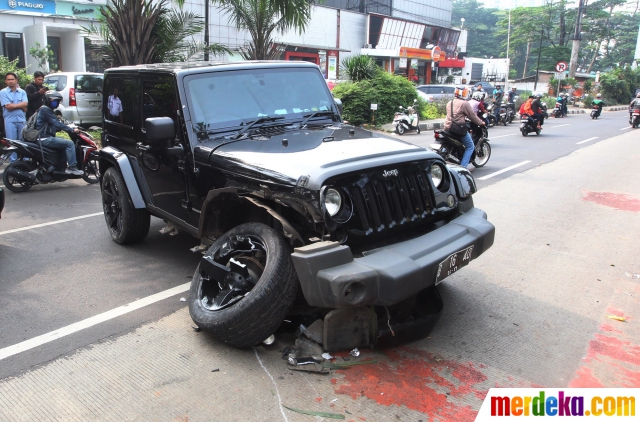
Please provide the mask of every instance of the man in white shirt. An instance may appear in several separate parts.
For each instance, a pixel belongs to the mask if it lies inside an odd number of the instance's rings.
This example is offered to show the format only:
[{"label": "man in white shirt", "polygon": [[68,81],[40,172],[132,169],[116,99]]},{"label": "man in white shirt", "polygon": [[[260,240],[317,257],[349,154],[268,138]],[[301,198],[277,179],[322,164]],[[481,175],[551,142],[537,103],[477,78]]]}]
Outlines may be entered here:
[{"label": "man in white shirt", "polygon": [[112,120],[122,122],[122,113],[123,109],[121,100],[118,96],[118,89],[114,87],[113,91],[113,95],[109,96],[107,106]]}]

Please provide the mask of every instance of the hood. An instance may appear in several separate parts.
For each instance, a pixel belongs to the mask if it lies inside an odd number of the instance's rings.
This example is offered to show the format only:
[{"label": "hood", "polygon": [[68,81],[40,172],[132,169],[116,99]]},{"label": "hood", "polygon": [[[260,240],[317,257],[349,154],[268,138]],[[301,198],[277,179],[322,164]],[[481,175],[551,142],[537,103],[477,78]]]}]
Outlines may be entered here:
[{"label": "hood", "polygon": [[201,143],[194,149],[196,162],[207,163],[216,168],[242,174],[251,178],[281,184],[295,185],[302,176],[309,180],[304,187],[311,189],[319,189],[327,178],[338,175],[369,168],[437,157],[435,153],[391,137],[346,125],[335,125],[328,127],[321,127],[290,130],[280,130],[276,133],[259,133],[247,139],[220,146],[220,143],[208,142]]}]

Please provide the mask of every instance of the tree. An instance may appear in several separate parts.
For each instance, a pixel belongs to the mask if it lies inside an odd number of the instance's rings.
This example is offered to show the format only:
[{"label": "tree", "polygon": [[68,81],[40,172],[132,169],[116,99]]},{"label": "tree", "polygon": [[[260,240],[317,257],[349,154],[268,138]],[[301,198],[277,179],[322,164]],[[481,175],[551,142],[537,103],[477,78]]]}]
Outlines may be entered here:
[{"label": "tree", "polygon": [[461,17],[465,19],[465,24],[464,28],[468,31],[467,44],[467,52],[470,57],[498,57],[506,55],[506,49],[503,50],[500,45],[500,39],[497,35],[496,30],[496,25],[500,17],[499,13],[497,9],[486,9],[476,0],[454,0],[453,5],[452,18],[452,22],[460,22]]},{"label": "tree", "polygon": [[[109,4],[100,10],[99,26],[92,25],[82,29],[90,38],[102,41],[96,45],[99,52],[109,61],[111,66],[116,66],[178,61],[185,61],[195,54],[204,50],[205,45],[188,38],[200,33],[205,25],[199,15],[181,10],[182,2],[178,2],[178,10],[169,7],[165,0],[156,1],[150,0],[114,0]],[[207,49],[215,55],[230,51],[220,44],[213,44]]]},{"label": "tree", "polygon": [[277,1],[265,0],[217,0],[220,10],[228,16],[231,23],[239,29],[247,30],[251,37],[251,42],[240,50],[242,55],[246,60],[259,60],[278,59],[281,52],[275,48],[274,33],[278,32],[282,33],[292,29],[297,30],[301,35],[309,22],[311,14],[311,6],[308,0],[281,0]]},{"label": "tree", "polygon": [[38,67],[45,73],[49,73],[49,71],[56,71],[58,67],[51,63],[54,57],[54,53],[51,49],[51,45],[47,45],[41,49],[40,43],[36,42],[34,47],[29,48],[29,54],[36,59],[38,63]]},{"label": "tree", "polygon": [[354,56],[350,56],[344,59],[341,64],[341,68],[342,74],[347,76],[347,79],[355,82],[367,79],[371,79],[381,70],[369,55],[356,55]]}]

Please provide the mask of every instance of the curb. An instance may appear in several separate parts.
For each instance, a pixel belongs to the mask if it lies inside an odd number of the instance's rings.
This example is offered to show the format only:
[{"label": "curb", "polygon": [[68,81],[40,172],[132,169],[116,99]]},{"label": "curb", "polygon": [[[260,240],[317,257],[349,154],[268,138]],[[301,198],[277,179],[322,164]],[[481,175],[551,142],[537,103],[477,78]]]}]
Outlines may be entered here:
[{"label": "curb", "polygon": [[[439,129],[444,129],[444,123],[445,119],[437,119],[436,121],[426,122],[421,122],[419,126],[421,131],[427,131]],[[394,126],[390,123],[382,126],[381,130],[385,132],[394,132]]]},{"label": "curb", "polygon": [[618,107],[612,107],[604,108],[603,111],[616,111],[627,110],[630,108],[627,106],[622,106]]}]

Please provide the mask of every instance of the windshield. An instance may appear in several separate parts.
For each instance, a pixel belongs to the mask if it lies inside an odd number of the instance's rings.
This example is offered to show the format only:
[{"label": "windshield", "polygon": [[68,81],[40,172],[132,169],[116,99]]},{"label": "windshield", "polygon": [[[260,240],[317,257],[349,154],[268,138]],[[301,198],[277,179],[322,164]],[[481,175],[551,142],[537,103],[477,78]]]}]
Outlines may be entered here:
[{"label": "windshield", "polygon": [[196,132],[210,132],[227,128],[233,128],[266,116],[284,117],[283,121],[301,120],[310,113],[324,111],[332,111],[333,100],[319,72],[314,69],[288,68],[245,70],[214,72],[187,77],[186,89]]}]

